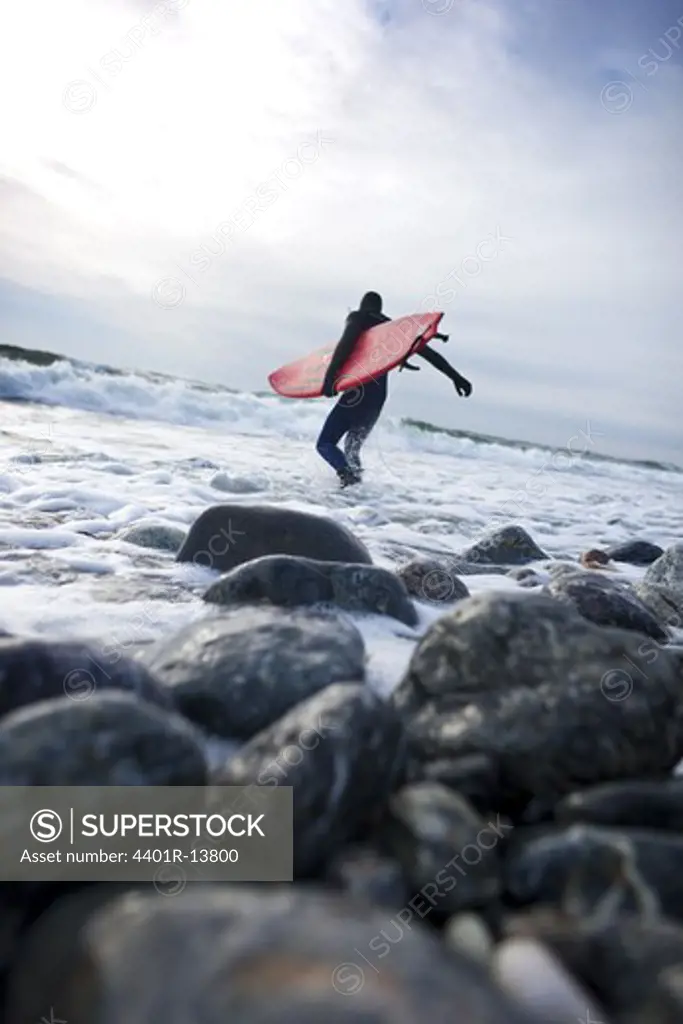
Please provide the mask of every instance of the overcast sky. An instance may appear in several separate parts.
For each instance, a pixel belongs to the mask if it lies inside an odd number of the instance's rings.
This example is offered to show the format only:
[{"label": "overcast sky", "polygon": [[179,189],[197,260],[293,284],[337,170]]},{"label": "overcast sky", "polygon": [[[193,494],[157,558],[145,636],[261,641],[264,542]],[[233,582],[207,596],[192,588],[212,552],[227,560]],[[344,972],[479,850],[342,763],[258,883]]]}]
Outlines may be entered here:
[{"label": "overcast sky", "polygon": [[475,384],[472,398],[459,400],[448,382],[426,365],[420,374],[392,375],[388,415],[407,415],[454,427],[563,445],[590,421],[599,451],[683,462],[681,300],[683,177],[683,3],[661,0],[161,0],[36,0],[6,6],[0,19],[0,342],[54,349],[83,359],[163,371],[263,391],[270,370],[338,337],[345,316],[367,288],[381,291],[390,316],[442,308],[451,341],[440,350]]}]

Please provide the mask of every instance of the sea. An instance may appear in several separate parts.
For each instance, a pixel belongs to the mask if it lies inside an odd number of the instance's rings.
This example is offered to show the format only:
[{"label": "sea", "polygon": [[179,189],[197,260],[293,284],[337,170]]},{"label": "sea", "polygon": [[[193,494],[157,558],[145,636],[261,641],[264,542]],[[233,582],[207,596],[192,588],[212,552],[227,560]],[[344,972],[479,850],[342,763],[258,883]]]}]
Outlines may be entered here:
[{"label": "sea", "polygon": [[[52,353],[0,345],[0,628],[16,636],[90,640],[110,652],[137,654],[149,644],[210,613],[201,596],[217,574],[205,567],[176,563],[173,552],[145,548],[126,540],[127,529],[137,524],[163,524],[186,531],[204,510],[217,503],[266,504],[327,516],[345,525],[367,545],[376,563],[392,569],[416,556],[452,556],[506,524],[523,526],[549,557],[576,560],[582,552],[639,537],[665,547],[683,538],[683,470],[673,464],[616,459],[597,452],[591,423],[577,423],[575,436],[565,449],[441,428],[435,425],[392,417],[390,407],[363,449],[365,476],[361,485],[341,492],[334,474],[315,452],[315,440],[331,404],[328,400],[293,401],[268,393],[251,393],[140,370],[123,370],[61,357]],[[367,644],[369,683],[385,694],[402,676],[418,638],[449,606],[418,603],[419,624],[413,629],[380,615],[352,615]],[[485,573],[464,578],[471,593],[518,588],[511,576]],[[645,570],[621,564],[618,571],[626,579],[638,578]]]}]

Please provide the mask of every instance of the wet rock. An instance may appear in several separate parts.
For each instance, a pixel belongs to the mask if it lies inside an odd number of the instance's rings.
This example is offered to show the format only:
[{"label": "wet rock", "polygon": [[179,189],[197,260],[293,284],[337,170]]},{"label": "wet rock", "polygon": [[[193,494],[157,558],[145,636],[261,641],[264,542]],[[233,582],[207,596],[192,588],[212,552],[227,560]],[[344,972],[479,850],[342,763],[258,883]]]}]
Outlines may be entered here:
[{"label": "wet rock", "polygon": [[381,1024],[452,1024],[455,1005],[459,1019],[472,1024],[534,1024],[496,984],[481,965],[447,949],[418,922],[399,932],[388,925],[386,911],[367,909],[315,891],[208,887],[168,900],[153,896],[129,896],[99,913],[81,933],[80,950],[60,983],[36,994],[71,1024],[149,1024],[150,1020],[174,1024],[209,1024],[233,1020],[245,1024],[342,1024],[346,1022]]},{"label": "wet rock", "polygon": [[349,611],[388,615],[412,627],[419,621],[416,611],[402,582],[393,573],[379,567],[308,559],[285,555],[270,555],[242,564],[223,576],[205,592],[204,601],[220,605],[232,605],[252,602],[267,601],[274,605],[292,607],[322,603],[331,603]]},{"label": "wet rock", "polygon": [[[586,620],[571,606],[544,595],[514,591],[479,594],[463,601],[435,622],[417,644],[406,673],[393,695],[398,707],[415,710],[431,701],[437,701],[441,709],[465,707],[469,703],[481,704],[488,695],[507,693],[514,687],[532,688],[554,686],[567,693],[580,683],[599,691],[605,675],[628,668],[627,657],[642,663],[642,637],[624,630],[599,627]],[[671,683],[677,695],[680,691],[678,667],[670,652],[663,651],[648,669],[648,681],[661,679]]]},{"label": "wet rock", "polygon": [[683,588],[676,589],[662,584],[647,583],[643,581],[637,581],[634,585],[634,591],[639,598],[653,613],[661,622],[672,628],[679,629],[683,626]]},{"label": "wet rock", "polygon": [[262,607],[252,607],[227,612],[191,624],[155,645],[146,653],[145,659],[152,672],[169,687],[179,708],[185,716],[210,732],[225,738],[248,739],[277,720],[297,704],[333,683],[364,680],[365,649],[363,640],[355,625],[337,615]]},{"label": "wet rock", "polygon": [[56,1006],[52,1015],[44,1001],[46,991],[53,991],[72,967],[73,957],[80,952],[80,932],[95,912],[134,889],[149,892],[151,886],[147,883],[121,883],[89,884],[71,893],[63,882],[51,886],[52,899],[44,910],[35,917],[14,945],[12,970],[6,985],[5,1021],[24,1021],[28,1024],[58,1024],[59,1014]]},{"label": "wet rock", "polygon": [[413,907],[423,917],[432,910],[438,916],[449,915],[459,910],[484,905],[497,897],[501,890],[500,863],[497,848],[504,833],[495,822],[486,822],[463,797],[439,784],[424,782],[404,787],[390,799],[387,815],[378,833],[378,841],[402,866],[411,890],[421,897],[422,908]]},{"label": "wet rock", "polygon": [[475,544],[458,556],[457,561],[461,561],[473,563],[493,563],[499,565],[522,565],[549,557],[541,550],[530,535],[521,527],[513,525],[496,530],[483,540]]},{"label": "wet rock", "polygon": [[484,754],[473,754],[457,758],[418,762],[412,765],[411,781],[426,781],[438,783],[462,795],[478,810],[483,813],[495,807],[500,785],[498,762]]},{"label": "wet rock", "polygon": [[40,702],[6,715],[0,722],[0,786],[57,786],[61,785],[108,786],[142,785],[149,786],[197,786],[206,784],[207,771],[201,736],[181,717],[141,701],[133,695],[111,691],[92,695],[87,701],[75,702],[64,697]]},{"label": "wet rock", "polygon": [[331,686],[300,704],[274,724],[255,737],[212,778],[216,784],[242,786],[253,784],[292,786],[294,793],[294,859],[296,876],[304,876],[324,866],[343,844],[355,838],[362,825],[372,820],[383,807],[389,794],[402,775],[405,765],[405,738],[402,724],[394,709],[365,687],[346,684]]},{"label": "wet rock", "polygon": [[638,566],[649,566],[664,553],[662,547],[643,540],[633,540],[610,546],[605,553],[612,561],[627,563]]},{"label": "wet rock", "polygon": [[507,572],[507,576],[516,581],[522,586],[527,588],[541,586],[545,582],[543,577],[538,574],[535,570],[529,567],[514,567]]},{"label": "wet rock", "polygon": [[599,549],[592,549],[582,553],[579,560],[581,565],[589,569],[600,569],[610,565],[610,560],[608,555],[603,551]]},{"label": "wet rock", "polygon": [[490,963],[494,947],[494,939],[485,921],[475,913],[463,912],[452,917],[446,924],[443,931],[443,937],[446,945],[486,965]]},{"label": "wet rock", "polygon": [[411,896],[400,864],[393,858],[383,855],[371,846],[356,845],[345,848],[331,863],[326,873],[325,880],[333,887],[341,890],[352,899],[363,903],[400,911]]},{"label": "wet rock", "polygon": [[419,600],[431,602],[453,602],[469,596],[469,590],[448,565],[432,559],[423,559],[419,558],[412,561],[401,567],[397,572],[398,577],[403,581],[409,594]]},{"label": "wet rock", "polygon": [[510,847],[503,868],[506,892],[520,904],[545,903],[560,907],[566,904],[569,893],[584,915],[591,911],[611,917],[618,913],[645,913],[652,918],[662,906],[670,918],[683,920],[683,885],[679,867],[683,854],[683,838],[666,833],[641,829],[616,829],[585,825],[573,825],[567,828],[552,829]]},{"label": "wet rock", "polygon": [[[527,687],[515,686],[505,692],[484,697],[452,711],[437,703],[428,705],[418,714],[408,717],[408,730],[411,758],[427,762],[485,753],[498,766],[499,780],[496,808],[511,813],[521,812],[530,801],[535,801],[538,813],[549,812],[560,797],[589,784],[669,773],[683,757],[683,727],[680,717],[681,682],[677,665],[666,651],[662,651],[648,678],[640,680],[631,692],[620,675],[611,683],[608,669],[602,684],[591,675],[602,667],[599,661],[569,668],[565,688],[556,682]],[[610,663],[617,666],[627,646]]]},{"label": "wet rock", "polygon": [[677,591],[683,590],[683,542],[672,545],[666,549],[662,555],[650,564],[643,578],[646,584],[663,584]]},{"label": "wet rock", "polygon": [[683,778],[654,780],[635,780],[592,787],[569,795],[558,804],[555,810],[556,820],[563,824],[582,822],[608,826],[618,826],[683,832]]},{"label": "wet rock", "polygon": [[226,504],[211,507],[201,514],[192,526],[176,558],[180,562],[189,562],[221,572],[226,572],[238,565],[269,554],[285,554],[325,561],[371,564],[372,560],[367,548],[346,528],[333,520],[310,514],[272,506]]},{"label": "wet rock", "polygon": [[187,533],[183,529],[162,523],[141,522],[127,528],[118,535],[119,539],[141,547],[176,553],[181,549]]},{"label": "wet rock", "polygon": [[538,1017],[539,1021],[551,1021],[555,1024],[575,1024],[576,1020],[583,1024],[591,1020],[595,1024],[607,1024],[603,1008],[596,1003],[591,993],[584,990],[566,970],[561,961],[537,940],[524,938],[514,938],[501,943],[495,952],[494,975],[501,984],[519,1004]]},{"label": "wet rock", "polygon": [[87,700],[93,693],[114,690],[129,692],[150,703],[169,709],[173,708],[172,696],[141,663],[116,651],[109,653],[88,644],[70,641],[47,641],[28,639],[2,639],[0,643],[0,716],[35,702],[65,696],[76,702]]},{"label": "wet rock", "polygon": [[660,642],[667,640],[668,634],[659,621],[646,605],[630,590],[616,585],[611,580],[606,586],[604,578],[596,579],[594,573],[587,573],[580,575],[572,576],[568,574],[553,580],[548,584],[547,593],[557,600],[573,605],[584,618],[600,626],[612,626],[637,631]]},{"label": "wet rock", "polygon": [[[683,962],[683,929],[676,923],[662,919],[647,920],[637,916],[624,915],[608,920],[593,919],[581,920],[554,911],[549,907],[512,917],[505,924],[509,936],[532,937],[544,943],[573,975],[616,1020],[642,1024],[664,1024],[664,1019],[654,1020],[642,1015],[651,1005],[654,993],[659,993],[665,970]],[[596,1024],[606,1018],[595,1015],[591,1019]]]}]

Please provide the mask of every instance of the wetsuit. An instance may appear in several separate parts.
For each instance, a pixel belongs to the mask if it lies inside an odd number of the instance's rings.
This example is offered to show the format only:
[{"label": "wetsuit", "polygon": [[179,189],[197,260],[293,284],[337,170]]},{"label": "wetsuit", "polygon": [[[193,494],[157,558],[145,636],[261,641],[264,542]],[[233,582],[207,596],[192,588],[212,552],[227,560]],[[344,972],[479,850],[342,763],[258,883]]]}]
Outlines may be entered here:
[{"label": "wetsuit", "polygon": [[[338,473],[349,472],[356,473],[360,471],[359,453],[362,445],[376,423],[387,397],[387,371],[357,387],[344,391],[325,422],[317,442],[317,451]],[[363,310],[362,307],[348,316],[345,329],[328,368],[323,389],[329,393],[337,378],[340,369],[349,358],[360,335],[371,328],[392,319],[383,314]],[[344,454],[336,445],[345,434]]]},{"label": "wetsuit", "polygon": [[[378,420],[387,397],[387,370],[364,384],[344,391],[327,418],[318,439],[316,447],[319,454],[335,469],[342,479],[349,476],[358,477],[361,471],[359,455],[360,449]],[[359,309],[348,315],[344,331],[328,367],[323,386],[323,394],[331,397],[341,368],[351,356],[358,337],[367,330],[391,319],[381,312],[381,298],[375,293],[367,293],[361,302]],[[418,354],[455,383],[465,381],[443,357],[426,347]],[[336,445],[345,434],[344,453]]]}]

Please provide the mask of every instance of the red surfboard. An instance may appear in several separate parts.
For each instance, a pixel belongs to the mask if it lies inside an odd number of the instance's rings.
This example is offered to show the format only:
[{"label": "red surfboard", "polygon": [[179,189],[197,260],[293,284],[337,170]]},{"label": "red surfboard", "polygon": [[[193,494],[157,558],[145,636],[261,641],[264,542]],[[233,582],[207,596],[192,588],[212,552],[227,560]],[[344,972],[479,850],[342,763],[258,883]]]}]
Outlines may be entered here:
[{"label": "red surfboard", "polygon": [[[421,350],[435,335],[444,312],[417,314],[396,319],[372,328],[360,335],[353,354],[342,367],[340,374],[343,378],[337,386],[337,393],[359,386],[394,368],[411,355]],[[334,343],[284,366],[270,374],[268,379],[273,390],[282,396],[296,398],[313,398],[321,396],[325,374],[336,345]]]}]

